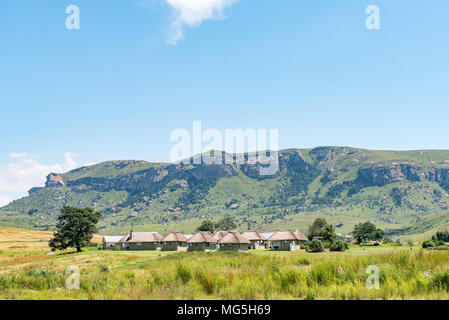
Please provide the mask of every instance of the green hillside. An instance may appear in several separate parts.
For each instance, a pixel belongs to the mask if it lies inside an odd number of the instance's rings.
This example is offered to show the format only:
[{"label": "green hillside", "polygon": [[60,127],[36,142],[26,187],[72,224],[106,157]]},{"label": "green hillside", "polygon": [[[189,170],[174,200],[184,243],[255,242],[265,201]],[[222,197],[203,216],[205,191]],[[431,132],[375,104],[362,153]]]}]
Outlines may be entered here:
[{"label": "green hillside", "polygon": [[[45,188],[32,188],[28,197],[18,200],[0,209],[0,224],[48,230],[54,227],[59,210],[63,205],[80,206],[92,206],[103,214],[99,225],[102,232],[108,234],[125,232],[132,226],[137,230],[169,231],[174,229],[187,233],[193,231],[203,219],[217,219],[226,214],[230,214],[237,220],[240,229],[273,230],[286,227],[304,230],[317,216],[322,216],[337,226],[337,232],[350,232],[355,223],[370,220],[384,228],[391,236],[414,237],[449,225],[449,150],[391,151],[376,151],[345,147],[319,147],[312,149],[292,149],[280,151],[278,158],[279,170],[268,177],[260,174],[263,163],[248,161],[242,164],[185,164],[151,163],[143,161],[110,161],[60,174],[49,174]],[[216,159],[220,153],[215,152]]]}]

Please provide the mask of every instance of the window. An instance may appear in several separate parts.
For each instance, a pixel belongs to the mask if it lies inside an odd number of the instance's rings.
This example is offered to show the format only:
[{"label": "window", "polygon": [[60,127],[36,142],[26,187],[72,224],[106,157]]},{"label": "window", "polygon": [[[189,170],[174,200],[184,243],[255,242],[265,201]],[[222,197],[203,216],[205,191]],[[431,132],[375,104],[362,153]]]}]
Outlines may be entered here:
[{"label": "window", "polygon": [[141,242],[137,242],[136,245],[137,246],[142,246],[142,243]]}]

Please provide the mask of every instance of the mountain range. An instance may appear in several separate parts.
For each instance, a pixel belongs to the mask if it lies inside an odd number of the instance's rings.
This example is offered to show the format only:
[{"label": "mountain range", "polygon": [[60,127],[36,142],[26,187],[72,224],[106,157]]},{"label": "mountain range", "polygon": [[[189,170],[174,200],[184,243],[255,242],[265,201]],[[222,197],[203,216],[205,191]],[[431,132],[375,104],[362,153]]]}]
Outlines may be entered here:
[{"label": "mountain range", "polygon": [[0,224],[47,230],[53,230],[60,209],[66,205],[81,207],[90,206],[103,214],[99,226],[101,232],[107,234],[125,233],[128,229],[163,231],[176,230],[187,233],[191,232],[205,219],[217,220],[229,213],[237,223],[239,230],[253,229],[267,231],[283,228],[296,228],[305,232],[309,224],[317,217],[323,217],[336,226],[337,232],[349,233],[357,222],[371,221],[385,230],[388,236],[420,238],[449,225],[449,150],[385,151],[378,151],[347,147],[319,147],[311,149],[288,149],[275,153],[278,166],[276,171],[269,175],[260,174],[264,164],[254,158],[243,155],[244,163],[235,161],[239,157],[216,151],[206,155],[218,159],[234,159],[235,163],[205,164],[205,154],[196,156],[185,163],[155,163],[133,160],[109,161],[90,166],[85,166],[66,173],[49,173],[44,187],[31,188],[27,197],[15,201],[0,209]]}]

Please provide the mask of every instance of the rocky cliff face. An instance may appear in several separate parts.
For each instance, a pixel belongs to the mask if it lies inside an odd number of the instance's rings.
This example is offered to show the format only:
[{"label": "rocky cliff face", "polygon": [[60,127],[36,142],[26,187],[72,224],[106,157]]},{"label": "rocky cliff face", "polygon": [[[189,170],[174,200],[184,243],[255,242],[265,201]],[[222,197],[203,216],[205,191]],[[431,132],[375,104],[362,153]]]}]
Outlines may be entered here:
[{"label": "rocky cliff face", "polygon": [[401,181],[406,179],[410,181],[419,181],[421,173],[421,167],[412,164],[406,163],[390,163],[392,164],[373,165],[369,167],[359,169],[358,174],[357,181],[362,184],[368,186],[383,186],[392,183]]},{"label": "rocky cliff face", "polygon": [[440,183],[445,181],[449,181],[449,168],[431,168],[425,175],[426,179]]},{"label": "rocky cliff face", "polygon": [[65,184],[61,176],[57,174],[53,173],[51,173],[47,176],[46,180],[47,179],[45,186],[48,187],[61,187],[65,185]]},{"label": "rocky cliff face", "polygon": [[231,165],[189,165],[175,164],[177,165],[157,166],[145,170],[118,176],[113,178],[97,178],[87,177],[79,179],[67,181],[67,186],[71,187],[82,186],[86,186],[81,190],[94,190],[104,192],[111,190],[123,190],[134,193],[151,190],[167,183],[173,180],[189,180],[193,179],[199,181],[211,178],[230,177],[237,174],[236,170]]}]

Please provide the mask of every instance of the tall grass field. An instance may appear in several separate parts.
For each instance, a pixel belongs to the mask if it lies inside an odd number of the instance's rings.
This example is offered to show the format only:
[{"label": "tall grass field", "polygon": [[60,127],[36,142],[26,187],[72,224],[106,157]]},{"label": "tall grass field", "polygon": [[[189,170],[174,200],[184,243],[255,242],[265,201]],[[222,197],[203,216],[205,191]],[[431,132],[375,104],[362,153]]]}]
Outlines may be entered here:
[{"label": "tall grass field", "polygon": [[[418,247],[351,247],[349,251],[339,252],[308,253],[302,250],[294,252],[272,252],[264,250],[251,250],[247,253],[227,253],[213,252],[203,253],[144,251],[139,252],[105,251],[95,247],[87,248],[81,253],[66,252],[49,254],[47,242],[51,234],[17,229],[0,228],[0,299],[291,299],[449,299],[449,251],[425,250]],[[68,266],[75,266],[79,271],[79,288],[68,289],[67,283],[73,275],[66,272]],[[367,271],[368,266],[376,266],[379,271],[379,285],[377,289],[367,285],[370,275]]]}]

